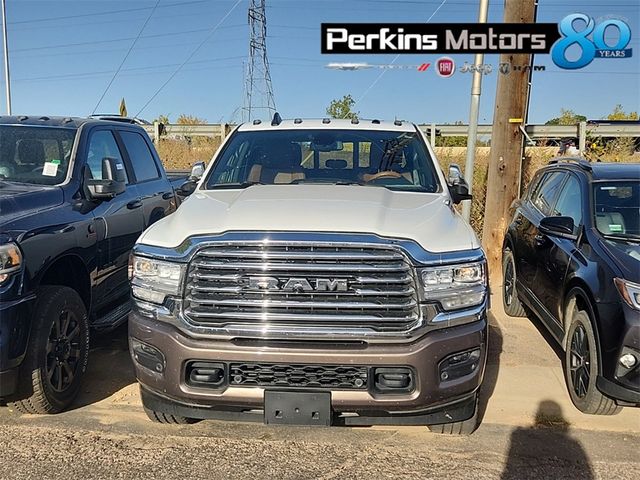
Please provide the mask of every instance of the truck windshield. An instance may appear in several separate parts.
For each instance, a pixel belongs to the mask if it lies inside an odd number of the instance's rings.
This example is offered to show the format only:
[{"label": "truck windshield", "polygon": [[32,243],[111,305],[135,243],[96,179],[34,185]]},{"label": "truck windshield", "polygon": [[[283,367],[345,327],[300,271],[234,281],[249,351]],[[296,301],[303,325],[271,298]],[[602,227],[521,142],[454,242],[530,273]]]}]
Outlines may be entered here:
[{"label": "truck windshield", "polygon": [[379,186],[402,191],[439,192],[439,185],[433,162],[418,132],[377,131],[365,130],[295,129],[297,130],[236,132],[216,161],[204,185],[206,189],[229,188],[240,188],[255,184],[298,184],[305,183]]},{"label": "truck windshield", "polygon": [[614,181],[610,182],[594,182],[594,211],[596,228],[605,236],[636,241],[640,240],[640,181]]},{"label": "truck windshield", "polygon": [[63,182],[67,174],[73,144],[77,129],[19,125],[0,125],[0,180],[32,184],[55,185]]}]

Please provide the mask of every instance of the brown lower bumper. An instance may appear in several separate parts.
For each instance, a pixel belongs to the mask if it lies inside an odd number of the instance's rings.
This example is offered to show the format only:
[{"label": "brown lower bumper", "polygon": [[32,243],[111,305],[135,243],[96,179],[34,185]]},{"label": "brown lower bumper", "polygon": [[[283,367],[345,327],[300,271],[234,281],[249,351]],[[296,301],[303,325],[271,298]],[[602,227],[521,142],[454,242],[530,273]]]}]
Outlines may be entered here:
[{"label": "brown lower bumper", "polygon": [[[166,366],[161,374],[142,366],[134,360],[136,375],[144,391],[154,394],[166,402],[172,402],[196,408],[230,409],[263,409],[265,387],[228,386],[215,390],[194,387],[186,383],[185,372],[187,363],[194,360],[226,363],[243,362],[281,363],[319,365],[358,365],[370,367],[389,367],[400,366],[413,368],[415,378],[415,387],[410,393],[377,393],[371,390],[331,390],[331,406],[334,411],[388,415],[417,413],[471,397],[481,383],[486,359],[487,319],[474,323],[431,332],[411,344],[393,344],[337,345],[330,342],[301,346],[293,343],[272,345],[189,338],[173,326],[132,313],[129,318],[129,333],[131,337],[154,347],[164,354]],[[441,380],[438,371],[439,362],[449,355],[480,347],[481,355],[478,368],[469,374],[454,380]]]}]

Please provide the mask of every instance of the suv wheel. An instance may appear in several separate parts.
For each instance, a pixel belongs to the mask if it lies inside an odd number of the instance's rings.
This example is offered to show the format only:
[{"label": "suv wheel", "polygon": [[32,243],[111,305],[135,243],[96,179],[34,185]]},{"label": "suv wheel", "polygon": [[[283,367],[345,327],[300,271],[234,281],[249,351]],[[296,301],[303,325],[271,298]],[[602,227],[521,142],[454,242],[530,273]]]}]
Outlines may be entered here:
[{"label": "suv wheel", "polygon": [[588,312],[575,307],[571,313],[572,316],[567,335],[564,366],[566,383],[572,401],[577,408],[584,413],[598,415],[615,415],[622,409],[613,400],[603,395],[596,387],[596,378],[599,370],[597,344],[591,320]]},{"label": "suv wheel", "polygon": [[156,423],[167,424],[191,424],[196,423],[200,420],[191,418],[173,415],[160,412],[153,410],[143,406],[144,410],[146,414],[150,420]]},{"label": "suv wheel", "polygon": [[22,383],[19,387],[19,394],[27,397],[9,404],[19,412],[32,414],[46,414],[57,413],[69,406],[78,393],[82,377],[86,370],[89,347],[89,329],[86,308],[78,293],[69,287],[59,286],[45,286],[38,289],[36,295],[37,299],[26,357],[23,366]]},{"label": "suv wheel", "polygon": [[514,256],[510,248],[505,248],[503,251],[503,257],[502,261],[503,269],[503,278],[502,295],[504,310],[506,314],[512,317],[525,317],[526,313],[518,297],[516,286],[516,273]]}]

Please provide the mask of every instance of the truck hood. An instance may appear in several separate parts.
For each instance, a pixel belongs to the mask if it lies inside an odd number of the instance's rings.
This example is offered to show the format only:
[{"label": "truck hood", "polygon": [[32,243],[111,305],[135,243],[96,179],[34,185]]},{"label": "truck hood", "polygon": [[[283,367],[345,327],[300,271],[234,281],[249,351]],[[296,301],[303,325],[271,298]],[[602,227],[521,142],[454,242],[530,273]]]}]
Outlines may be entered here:
[{"label": "truck hood", "polygon": [[60,205],[63,201],[64,197],[62,190],[58,187],[27,184],[23,184],[8,182],[0,182],[0,226],[4,226],[22,217]]},{"label": "truck hood", "polygon": [[640,284],[640,244],[628,242],[605,239],[601,239],[600,243],[607,253],[616,264],[621,271],[623,277],[629,281]]},{"label": "truck hood", "polygon": [[386,237],[412,239],[428,251],[435,253],[474,249],[479,248],[479,243],[472,229],[448,204],[448,197],[443,194],[435,194],[392,191],[382,187],[318,185],[258,185],[239,190],[198,191],[188,198],[175,213],[158,222],[143,233],[138,242],[149,245],[172,248],[181,244],[188,236],[218,234],[231,231],[298,231],[368,233]]}]

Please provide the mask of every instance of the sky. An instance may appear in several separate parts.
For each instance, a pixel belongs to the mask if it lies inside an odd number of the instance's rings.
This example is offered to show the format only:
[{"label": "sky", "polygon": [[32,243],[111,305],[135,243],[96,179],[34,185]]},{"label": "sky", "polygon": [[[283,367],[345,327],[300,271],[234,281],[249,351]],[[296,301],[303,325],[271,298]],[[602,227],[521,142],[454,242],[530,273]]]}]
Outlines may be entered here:
[{"label": "sky", "polygon": [[[120,100],[124,96],[129,114],[152,120],[162,114],[174,121],[181,114],[195,115],[212,123],[241,121],[245,66],[249,52],[248,0],[200,0],[6,0],[13,113],[85,116],[91,113],[117,113]],[[267,47],[276,106],[283,118],[324,116],[330,100],[349,94],[358,101],[355,108],[363,118],[402,119],[422,123],[468,122],[472,74],[459,72],[450,78],[440,78],[432,68],[423,73],[413,69],[388,70],[379,78],[381,70],[340,71],[325,68],[329,62],[391,63],[395,55],[321,55],[320,50],[320,23],[325,22],[414,22],[475,23],[478,15],[478,0],[267,0]],[[537,55],[533,63],[546,66],[546,71],[533,73],[529,123],[542,123],[559,115],[561,108],[571,109],[592,119],[605,117],[619,103],[627,110],[640,110],[640,0],[539,0],[538,21],[556,23],[570,13],[583,13],[599,19],[611,16],[625,20],[631,26],[633,57],[628,59],[597,59],[583,69],[568,72],[554,65],[548,55]],[[492,123],[497,71],[483,77],[479,123]],[[441,54],[403,55],[395,62],[400,65],[434,64]],[[503,0],[490,0],[489,22],[502,22]],[[471,55],[453,55],[457,65],[474,61]],[[498,55],[487,55],[484,62],[497,66]],[[104,92],[128,52],[128,56],[108,90]],[[5,111],[4,95],[0,95],[0,110]]]}]

